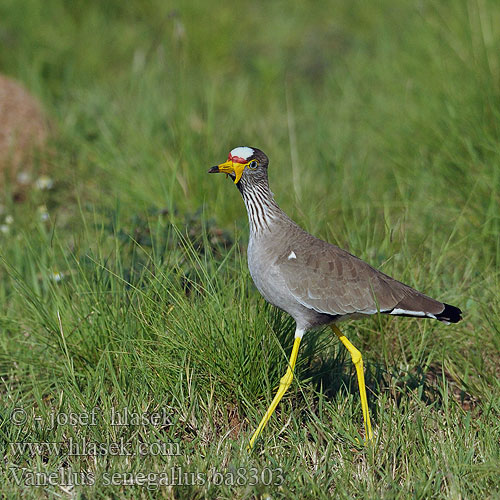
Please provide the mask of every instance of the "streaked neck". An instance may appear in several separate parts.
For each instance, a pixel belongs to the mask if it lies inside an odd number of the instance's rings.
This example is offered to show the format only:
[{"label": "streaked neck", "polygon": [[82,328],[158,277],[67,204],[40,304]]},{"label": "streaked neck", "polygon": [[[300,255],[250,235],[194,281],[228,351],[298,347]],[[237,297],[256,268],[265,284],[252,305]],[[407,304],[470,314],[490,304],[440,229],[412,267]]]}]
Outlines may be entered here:
[{"label": "streaked neck", "polygon": [[275,201],[273,193],[270,191],[267,179],[260,179],[258,183],[250,183],[246,182],[242,179],[237,185],[245,204],[247,210],[251,232],[259,233],[270,229],[271,225],[279,219],[287,218]]}]

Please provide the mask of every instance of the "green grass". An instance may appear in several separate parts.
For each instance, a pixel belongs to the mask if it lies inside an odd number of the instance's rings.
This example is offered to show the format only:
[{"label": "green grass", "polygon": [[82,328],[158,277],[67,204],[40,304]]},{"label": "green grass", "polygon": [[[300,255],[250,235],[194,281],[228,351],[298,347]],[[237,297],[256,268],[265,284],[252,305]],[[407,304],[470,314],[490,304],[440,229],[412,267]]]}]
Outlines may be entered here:
[{"label": "green grass", "polygon": [[[12,214],[9,233],[0,233],[0,393],[1,493],[7,498],[499,498],[500,198],[500,6],[495,1],[395,2],[182,2],[175,11],[165,2],[30,1],[21,3],[8,0],[0,4],[0,71],[18,78],[43,102],[57,132],[45,159],[56,184],[51,191],[32,191],[24,203],[11,202],[12,185],[3,187],[1,223]],[[288,316],[266,305],[253,286],[246,265],[247,220],[237,189],[222,177],[205,175],[209,167],[224,160],[229,150],[238,145],[258,146],[270,156],[270,184],[282,208],[309,231],[349,250],[385,272],[464,310],[464,320],[456,325],[387,316],[343,324],[343,331],[363,353],[376,440],[370,448],[358,445],[363,425],[354,371],[345,351],[327,330],[307,335],[300,350],[296,379],[251,454],[245,450],[249,438],[271,400],[292,345],[294,325]],[[143,456],[68,456],[69,441],[153,446]],[[111,473],[149,474],[172,470],[186,474],[183,485],[144,485],[108,484]],[[95,485],[30,485],[30,472],[51,473],[61,470],[93,474]],[[125,409],[145,415],[163,411],[169,418],[156,425],[111,426],[111,412]],[[50,425],[50,414],[89,413],[98,406],[96,425]],[[16,450],[15,442],[59,442],[62,449]],[[210,474],[219,470],[228,484],[199,484],[188,474]],[[174,443],[180,453],[157,453],[159,443]],[[15,426],[13,409],[24,408],[27,422]],[[39,220],[39,206],[48,207],[49,221]]]}]

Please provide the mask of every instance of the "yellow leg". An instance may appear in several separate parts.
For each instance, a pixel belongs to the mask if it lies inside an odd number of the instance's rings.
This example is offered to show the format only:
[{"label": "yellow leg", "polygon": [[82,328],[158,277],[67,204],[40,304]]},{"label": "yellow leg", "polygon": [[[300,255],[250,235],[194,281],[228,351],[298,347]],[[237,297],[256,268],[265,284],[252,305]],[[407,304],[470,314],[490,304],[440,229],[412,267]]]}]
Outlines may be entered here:
[{"label": "yellow leg", "polygon": [[293,373],[297,358],[301,337],[295,337],[294,343],[287,370],[285,375],[281,378],[278,390],[272,402],[251,438],[248,447],[250,451],[253,447],[255,442],[260,433],[270,419],[278,404],[287,390],[290,386],[293,379]]},{"label": "yellow leg", "polygon": [[330,325],[333,331],[349,352],[356,369],[360,395],[365,429],[365,437],[368,441],[373,439],[373,437],[370,419],[367,401],[366,391],[364,377],[362,357],[360,351],[353,346],[350,342],[342,333],[336,325]]}]

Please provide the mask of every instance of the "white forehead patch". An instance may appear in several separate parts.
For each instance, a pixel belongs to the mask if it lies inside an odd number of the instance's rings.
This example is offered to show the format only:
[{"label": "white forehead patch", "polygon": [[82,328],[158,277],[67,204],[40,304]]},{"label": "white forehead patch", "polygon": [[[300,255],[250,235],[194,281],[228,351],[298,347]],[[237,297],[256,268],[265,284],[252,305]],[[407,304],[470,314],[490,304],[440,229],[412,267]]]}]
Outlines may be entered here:
[{"label": "white forehead patch", "polygon": [[239,157],[245,159],[245,160],[250,158],[254,154],[254,150],[252,148],[248,147],[237,147],[230,152],[231,156],[234,156]]}]

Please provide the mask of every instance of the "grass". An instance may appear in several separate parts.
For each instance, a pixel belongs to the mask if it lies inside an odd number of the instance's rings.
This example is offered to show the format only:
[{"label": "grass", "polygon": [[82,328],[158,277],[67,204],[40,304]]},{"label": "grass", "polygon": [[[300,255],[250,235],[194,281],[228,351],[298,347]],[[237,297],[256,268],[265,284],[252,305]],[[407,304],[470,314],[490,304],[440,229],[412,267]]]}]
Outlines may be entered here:
[{"label": "grass", "polygon": [[[13,216],[8,233],[0,234],[0,335],[2,495],[14,498],[498,498],[499,439],[500,93],[500,7],[493,0],[446,2],[257,2],[185,2],[174,10],[164,2],[23,2],[6,1],[0,7],[0,70],[23,81],[43,102],[57,131],[46,157],[55,185],[51,191],[33,191],[23,203],[11,202],[12,184],[3,186],[1,217]],[[257,145],[270,156],[270,184],[282,208],[309,231],[347,249],[391,275],[464,310],[464,321],[448,327],[436,322],[382,317],[343,325],[343,331],[363,353],[376,440],[372,448],[359,446],[362,418],[353,368],[343,349],[327,330],[307,335],[301,348],[295,381],[251,454],[246,451],[247,441],[272,398],[292,344],[294,326],[288,316],[266,305],[251,283],[246,264],[247,221],[242,201],[229,181],[206,174],[233,146]],[[111,414],[125,408],[140,415],[163,414],[160,422],[112,426]],[[71,442],[108,443],[103,453],[68,454]],[[51,423],[51,415],[88,415],[97,406],[95,421]],[[119,476],[113,485],[112,474],[147,474],[142,485],[128,485],[129,476]],[[171,470],[177,485],[155,485],[161,474]],[[20,448],[15,443],[57,443],[56,448]],[[127,443],[121,455],[113,456],[109,445]],[[49,220],[40,220],[39,206],[47,207]],[[64,474],[45,485],[49,473]],[[15,415],[27,420],[16,426]]]}]

